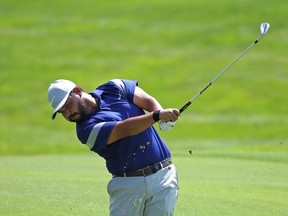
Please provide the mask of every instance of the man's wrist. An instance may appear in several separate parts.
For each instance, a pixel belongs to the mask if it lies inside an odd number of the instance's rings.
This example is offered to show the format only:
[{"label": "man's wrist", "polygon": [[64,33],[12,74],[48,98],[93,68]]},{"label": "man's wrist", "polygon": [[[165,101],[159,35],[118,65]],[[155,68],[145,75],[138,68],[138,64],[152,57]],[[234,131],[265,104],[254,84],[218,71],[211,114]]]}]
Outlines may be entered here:
[{"label": "man's wrist", "polygon": [[155,110],[157,111],[153,111],[153,115],[152,116],[154,121],[157,122],[160,120],[160,110]]}]

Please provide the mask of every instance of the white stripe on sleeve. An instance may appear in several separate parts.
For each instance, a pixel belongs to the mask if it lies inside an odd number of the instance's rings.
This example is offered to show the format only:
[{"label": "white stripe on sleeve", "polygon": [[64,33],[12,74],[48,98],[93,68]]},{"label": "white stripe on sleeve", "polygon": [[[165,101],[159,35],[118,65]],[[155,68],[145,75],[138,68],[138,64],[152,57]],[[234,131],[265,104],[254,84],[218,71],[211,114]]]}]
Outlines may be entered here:
[{"label": "white stripe on sleeve", "polygon": [[105,123],[106,122],[101,122],[103,123],[99,123],[95,125],[91,131],[87,141],[86,144],[90,149],[92,149],[96,141],[96,140],[101,128]]}]

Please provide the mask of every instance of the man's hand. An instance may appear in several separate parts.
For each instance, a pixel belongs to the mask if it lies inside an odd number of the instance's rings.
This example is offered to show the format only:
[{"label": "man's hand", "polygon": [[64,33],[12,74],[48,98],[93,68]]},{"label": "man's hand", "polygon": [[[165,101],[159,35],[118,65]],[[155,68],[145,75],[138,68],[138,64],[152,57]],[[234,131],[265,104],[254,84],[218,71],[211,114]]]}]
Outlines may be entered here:
[{"label": "man's hand", "polygon": [[180,113],[178,109],[172,108],[168,108],[170,109],[165,109],[160,111],[160,121],[158,122],[159,124],[160,129],[164,132],[167,132],[173,129],[176,123],[176,121],[180,115]]},{"label": "man's hand", "polygon": [[160,110],[160,112],[159,119],[163,122],[175,122],[180,117],[180,113],[178,109],[172,108],[167,108],[169,109],[164,109]]}]

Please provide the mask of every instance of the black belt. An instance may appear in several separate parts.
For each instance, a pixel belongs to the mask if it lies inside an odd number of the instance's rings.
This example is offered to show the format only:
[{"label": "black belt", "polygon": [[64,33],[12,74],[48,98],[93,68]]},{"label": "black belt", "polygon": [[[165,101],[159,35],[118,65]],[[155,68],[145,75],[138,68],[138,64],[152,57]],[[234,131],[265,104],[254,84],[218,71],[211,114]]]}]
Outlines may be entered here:
[{"label": "black belt", "polygon": [[172,161],[171,157],[166,159],[160,162],[150,166],[132,172],[128,172],[117,174],[113,174],[113,178],[116,177],[130,177],[143,176],[147,176],[151,175],[168,166],[174,163]]}]

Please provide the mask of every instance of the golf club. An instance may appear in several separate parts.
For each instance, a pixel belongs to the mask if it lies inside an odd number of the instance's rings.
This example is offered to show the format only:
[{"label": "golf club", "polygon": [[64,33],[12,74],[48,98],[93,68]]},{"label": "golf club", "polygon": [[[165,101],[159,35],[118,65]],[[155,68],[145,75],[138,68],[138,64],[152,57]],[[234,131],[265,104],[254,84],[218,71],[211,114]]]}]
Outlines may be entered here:
[{"label": "golf club", "polygon": [[181,114],[197,97],[198,97],[207,89],[225,72],[226,71],[238,60],[251,48],[256,44],[262,39],[264,35],[266,35],[270,27],[269,23],[265,22],[262,22],[260,26],[261,35],[251,44],[236,58],[220,72],[214,79],[210,82],[200,91],[192,98],[179,110]]}]

